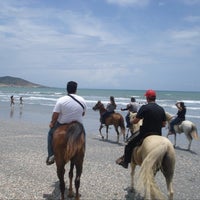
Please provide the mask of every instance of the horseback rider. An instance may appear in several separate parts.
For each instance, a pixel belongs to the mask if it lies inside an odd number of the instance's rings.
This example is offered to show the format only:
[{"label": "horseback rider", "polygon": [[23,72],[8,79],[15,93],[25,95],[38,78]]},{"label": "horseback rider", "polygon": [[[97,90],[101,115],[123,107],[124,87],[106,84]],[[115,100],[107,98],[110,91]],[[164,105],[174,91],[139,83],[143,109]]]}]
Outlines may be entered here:
[{"label": "horseback rider", "polygon": [[83,119],[83,117],[85,114],[87,106],[84,98],[76,94],[78,85],[77,83],[73,81],[69,81],[67,84],[67,95],[64,96],[59,98],[56,103],[54,107],[51,121],[49,125],[50,129],[48,133],[47,141],[48,143],[48,156],[46,160],[46,165],[50,165],[54,163],[54,155],[52,143],[53,139],[53,134],[56,128],[62,125],[62,124],[69,123],[73,121],[77,121],[81,123],[82,123]]},{"label": "horseback rider", "polygon": [[108,103],[106,108],[106,112],[102,114],[101,119],[101,123],[104,124],[105,124],[105,121],[107,117],[108,117],[113,113],[114,113],[115,110],[117,106],[115,102],[115,100],[113,96],[110,96],[110,103]]},{"label": "horseback rider", "polygon": [[130,141],[128,143],[125,147],[124,152],[124,156],[121,157],[116,160],[116,164],[118,164],[124,167],[124,168],[128,168],[128,164],[131,162],[131,158],[133,150],[136,146],[140,145],[144,139],[148,136],[153,135],[162,135],[162,129],[166,124],[166,117],[164,109],[155,102],[156,98],[156,92],[153,90],[147,90],[145,94],[147,102],[147,104],[143,105],[138,111],[136,116],[133,120],[133,123],[136,124],[142,119],[143,119],[143,124],[140,128],[140,133]]},{"label": "horseback rider", "polygon": [[174,125],[179,125],[177,124],[183,123],[181,122],[185,120],[186,109],[186,105],[185,107],[184,102],[178,102],[175,104],[178,109],[177,115],[170,123],[169,131],[168,135],[175,134]]},{"label": "horseback rider", "polygon": [[126,127],[129,128],[131,124],[130,123],[130,113],[133,112],[131,113],[136,113],[138,109],[138,103],[136,103],[136,101],[134,97],[131,97],[131,102],[125,107],[127,108],[121,108],[121,111],[125,111],[128,110],[128,112],[126,116],[125,117],[127,126],[126,124]]}]

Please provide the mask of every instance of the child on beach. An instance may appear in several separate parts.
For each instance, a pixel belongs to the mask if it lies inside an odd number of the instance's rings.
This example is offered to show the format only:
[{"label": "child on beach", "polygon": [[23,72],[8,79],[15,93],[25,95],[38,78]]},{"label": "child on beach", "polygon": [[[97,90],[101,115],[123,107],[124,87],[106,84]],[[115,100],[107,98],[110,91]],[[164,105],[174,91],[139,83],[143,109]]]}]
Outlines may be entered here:
[{"label": "child on beach", "polygon": [[11,107],[14,106],[15,102],[14,104],[14,98],[13,94],[10,98],[10,105]]}]

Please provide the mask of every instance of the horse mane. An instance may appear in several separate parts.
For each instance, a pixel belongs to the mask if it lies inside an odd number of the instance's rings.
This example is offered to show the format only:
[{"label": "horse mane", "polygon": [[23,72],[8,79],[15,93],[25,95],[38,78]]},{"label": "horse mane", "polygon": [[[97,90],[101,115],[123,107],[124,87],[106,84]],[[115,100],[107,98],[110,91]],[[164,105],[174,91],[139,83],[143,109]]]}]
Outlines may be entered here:
[{"label": "horse mane", "polygon": [[[82,150],[83,144],[85,144],[85,134],[85,130],[83,126],[80,122],[72,122],[67,130],[65,134],[66,148],[65,155],[65,159],[66,163],[78,152]],[[85,145],[84,146],[84,151],[85,149]]]},{"label": "horse mane", "polygon": [[135,117],[136,117],[137,113],[134,113],[130,112],[130,119],[131,125],[130,129],[132,133],[135,133],[139,131],[140,130],[140,126],[142,126],[143,120],[142,118],[137,124],[133,124],[132,122]]},{"label": "horse mane", "polygon": [[168,121],[169,122],[174,116],[169,113],[170,112],[165,112],[167,122]]}]

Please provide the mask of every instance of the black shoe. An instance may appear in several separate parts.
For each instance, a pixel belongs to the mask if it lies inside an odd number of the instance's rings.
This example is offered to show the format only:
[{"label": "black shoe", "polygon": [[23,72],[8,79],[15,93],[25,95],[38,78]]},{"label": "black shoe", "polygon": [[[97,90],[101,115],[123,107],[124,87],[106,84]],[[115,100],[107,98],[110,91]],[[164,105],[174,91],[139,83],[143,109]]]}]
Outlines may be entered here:
[{"label": "black shoe", "polygon": [[46,164],[46,165],[50,165],[54,163],[55,161],[54,156],[49,156],[51,157],[47,157]]},{"label": "black shoe", "polygon": [[128,163],[126,163],[123,161],[118,164],[120,165],[126,169],[128,168]]},{"label": "black shoe", "polygon": [[128,163],[124,162],[124,156],[121,157],[116,160],[116,164],[120,165],[125,168],[127,169],[128,167]]}]

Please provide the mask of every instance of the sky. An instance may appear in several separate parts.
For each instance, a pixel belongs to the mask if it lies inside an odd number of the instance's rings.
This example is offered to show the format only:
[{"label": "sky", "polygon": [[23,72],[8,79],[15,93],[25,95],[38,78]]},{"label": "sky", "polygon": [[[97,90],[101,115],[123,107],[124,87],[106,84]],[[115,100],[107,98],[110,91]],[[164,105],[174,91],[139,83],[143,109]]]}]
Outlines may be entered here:
[{"label": "sky", "polygon": [[65,87],[67,82],[72,80],[78,82],[78,88],[107,89],[120,89],[143,90],[150,89],[158,90],[189,91],[200,91],[200,0],[0,0],[0,76],[12,76],[21,78],[39,84],[55,87]]}]

